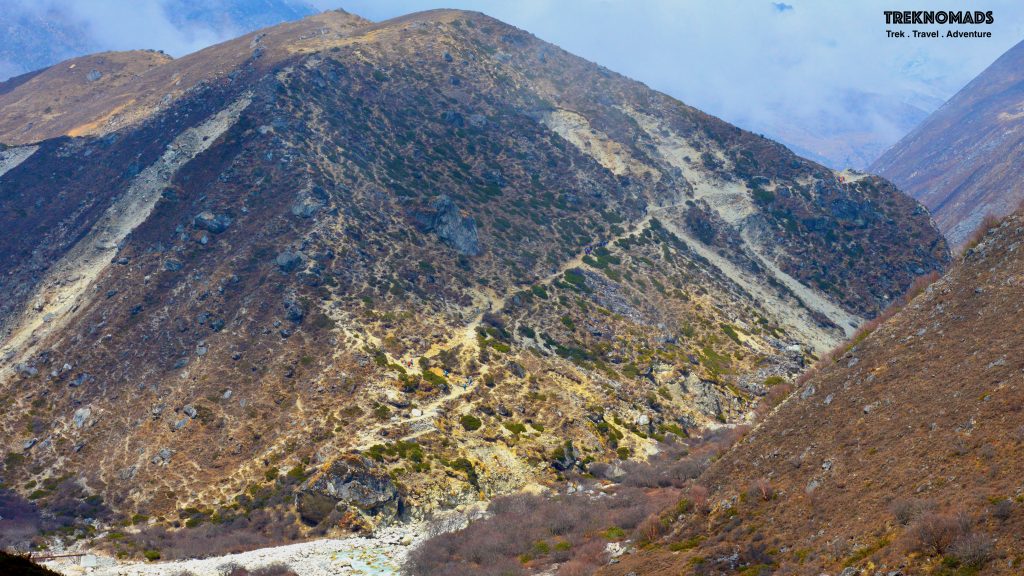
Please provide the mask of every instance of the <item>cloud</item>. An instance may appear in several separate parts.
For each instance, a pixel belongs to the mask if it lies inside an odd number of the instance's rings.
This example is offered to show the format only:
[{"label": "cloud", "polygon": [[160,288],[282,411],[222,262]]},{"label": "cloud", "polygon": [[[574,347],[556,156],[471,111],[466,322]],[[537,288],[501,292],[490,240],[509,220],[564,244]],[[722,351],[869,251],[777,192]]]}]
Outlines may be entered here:
[{"label": "cloud", "polygon": [[[228,17],[207,23],[196,19],[174,19],[175,15],[195,9],[189,6],[190,0],[63,0],[5,0],[5,9],[11,15],[24,17],[53,36],[53,41],[64,41],[77,48],[85,46],[98,50],[160,49],[176,57],[187,54],[243,33]],[[68,39],[71,35],[79,37],[73,42]]]},{"label": "cloud", "polygon": [[794,10],[794,6],[792,5],[780,2],[773,2],[772,4],[776,11],[781,13]]}]

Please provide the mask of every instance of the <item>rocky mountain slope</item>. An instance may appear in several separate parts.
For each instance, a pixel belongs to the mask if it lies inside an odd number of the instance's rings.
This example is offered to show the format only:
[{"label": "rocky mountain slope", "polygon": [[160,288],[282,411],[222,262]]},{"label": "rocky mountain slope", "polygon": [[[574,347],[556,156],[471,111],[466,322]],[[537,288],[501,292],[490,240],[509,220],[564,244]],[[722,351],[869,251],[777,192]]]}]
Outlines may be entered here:
[{"label": "rocky mountain slope", "polygon": [[928,206],[952,245],[961,245],[988,214],[1003,216],[1013,211],[1024,198],[1019,161],[1024,143],[1024,41],[1008,51],[909,134],[872,164],[870,170],[892,180],[902,189]]},{"label": "rocky mountain slope", "polygon": [[946,277],[939,280],[879,329],[843,349],[783,405],[699,480],[709,488],[710,513],[684,513],[663,550],[625,561],[609,574],[678,574],[681,566],[698,574],[764,573],[809,574],[1020,574],[1024,560],[1021,534],[1024,524],[1021,448],[1024,441],[1024,360],[1020,357],[1024,336],[1010,319],[1020,317],[1024,292],[1024,218],[1019,212],[989,232]]},{"label": "rocky mountain slope", "polygon": [[550,480],[592,461],[644,457],[658,437],[742,419],[768,386],[792,376],[904,291],[916,276],[945,267],[949,251],[924,208],[878,177],[836,173],[481,14],[435,10],[376,24],[336,11],[262,31],[165,63],[143,53],[88,57],[134,63],[135,74],[77,78],[63,64],[27,80],[0,84],[0,140],[9,143],[0,160],[0,327],[0,433],[4,484],[50,511],[85,498],[89,517],[199,527],[245,517],[255,510],[297,514],[304,530],[358,529]]}]

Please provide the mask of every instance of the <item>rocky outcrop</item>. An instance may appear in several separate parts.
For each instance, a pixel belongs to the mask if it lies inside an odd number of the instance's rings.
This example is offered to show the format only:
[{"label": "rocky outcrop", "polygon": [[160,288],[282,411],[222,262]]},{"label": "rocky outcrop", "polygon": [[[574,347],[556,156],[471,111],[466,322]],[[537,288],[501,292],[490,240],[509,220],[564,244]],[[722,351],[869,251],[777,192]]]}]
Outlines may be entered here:
[{"label": "rocky outcrop", "polygon": [[194,217],[193,223],[197,228],[205,230],[215,234],[221,233],[227,230],[233,220],[225,214],[215,214],[208,211],[204,211]]},{"label": "rocky outcrop", "polygon": [[323,470],[317,473],[301,486],[295,497],[295,505],[303,522],[314,526],[328,521],[353,531],[370,531],[388,524],[396,518],[401,510],[401,499],[397,488],[385,470],[374,465],[370,460],[357,456],[345,456],[335,461]]},{"label": "rocky outcrop", "polygon": [[481,251],[478,238],[476,222],[472,217],[462,217],[458,207],[453,200],[446,195],[442,195],[431,203],[432,211],[421,211],[414,214],[413,219],[418,229],[423,232],[436,234],[441,240],[461,254],[471,256],[479,255]]}]

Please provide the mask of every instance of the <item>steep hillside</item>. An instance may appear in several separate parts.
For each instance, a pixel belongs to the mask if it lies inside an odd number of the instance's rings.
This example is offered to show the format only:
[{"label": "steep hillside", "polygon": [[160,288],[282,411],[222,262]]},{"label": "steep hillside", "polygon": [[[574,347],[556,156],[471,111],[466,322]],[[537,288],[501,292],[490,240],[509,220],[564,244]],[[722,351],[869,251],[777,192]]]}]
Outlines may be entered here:
[{"label": "steep hillside", "polygon": [[[48,509],[67,501],[67,491],[92,497],[91,517],[134,517],[190,526],[231,521],[258,509],[298,514],[307,527],[359,529],[553,479],[593,461],[644,457],[665,434],[742,419],[769,384],[791,377],[905,289],[917,275],[945,267],[949,251],[924,208],[878,177],[838,174],[481,14],[435,10],[373,25],[341,13],[325,14],[220,45],[143,72],[139,83],[92,95],[91,112],[65,109],[34,134],[64,134],[101,111],[129,105],[132,123],[91,123],[92,128],[1,152],[0,323],[0,436],[6,448],[3,482]],[[163,103],[165,91],[188,72],[173,98]],[[47,81],[40,74],[7,94]]]},{"label": "steep hillside", "polygon": [[780,408],[699,480],[710,489],[710,513],[687,513],[677,520],[675,532],[661,551],[640,554],[606,573],[678,574],[682,566],[696,574],[839,574],[1020,574],[1024,563],[1023,463],[1019,457],[1024,441],[1024,334],[1012,319],[1021,317],[1024,296],[1024,218],[1018,212],[989,233],[948,276],[935,283],[886,324],[827,363]]},{"label": "steep hillside", "polygon": [[904,138],[873,163],[870,170],[892,180],[903,190],[924,203],[933,213],[940,228],[954,246],[962,244],[988,214],[1003,216],[1013,211],[1024,198],[1020,159],[1024,148],[1024,42],[1013,47]]}]

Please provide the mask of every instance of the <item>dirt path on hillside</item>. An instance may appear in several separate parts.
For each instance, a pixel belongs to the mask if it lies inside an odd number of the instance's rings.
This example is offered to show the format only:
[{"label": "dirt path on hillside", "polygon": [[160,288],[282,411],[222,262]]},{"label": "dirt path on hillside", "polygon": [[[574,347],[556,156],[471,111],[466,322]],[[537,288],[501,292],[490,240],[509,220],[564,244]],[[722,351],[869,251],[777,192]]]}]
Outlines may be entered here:
[{"label": "dirt path on hillside", "polygon": [[[409,425],[417,429],[395,440],[409,441],[438,429],[431,423],[437,418],[442,407],[476,390],[488,372],[489,366],[482,366],[480,374],[471,380],[463,379],[461,383],[451,383],[449,393],[421,407],[419,415],[381,423],[359,432],[354,448],[363,451],[380,442],[380,430]],[[426,357],[461,345],[466,350],[471,350],[474,355],[479,352],[480,346],[476,333],[487,311],[497,312],[503,309],[512,295],[508,294],[500,295],[489,289],[478,293],[481,298],[480,304],[475,305],[470,321],[443,344],[435,344],[425,352],[418,354],[407,354],[400,358],[388,357],[389,361],[402,365],[409,373],[419,374],[423,373],[415,360],[421,357]],[[549,284],[570,269],[584,266],[583,258],[588,254],[585,249],[571,259],[562,263],[558,268],[536,282],[536,284]],[[654,211],[679,206],[674,205],[650,210],[645,216],[622,234],[609,238],[606,243],[610,244],[643,230],[653,217]],[[463,411],[468,410],[472,403],[460,407]]]}]

